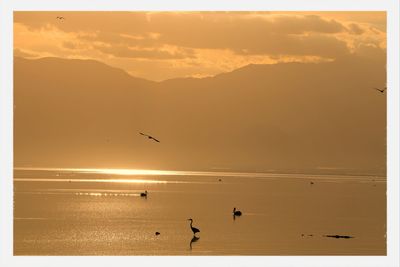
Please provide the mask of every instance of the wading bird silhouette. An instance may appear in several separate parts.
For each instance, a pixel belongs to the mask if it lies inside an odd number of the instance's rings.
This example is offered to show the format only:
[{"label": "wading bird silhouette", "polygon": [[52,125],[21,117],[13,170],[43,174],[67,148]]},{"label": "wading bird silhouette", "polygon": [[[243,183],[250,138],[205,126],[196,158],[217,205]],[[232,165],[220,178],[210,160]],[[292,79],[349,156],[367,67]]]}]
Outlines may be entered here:
[{"label": "wading bird silhouette", "polygon": [[193,232],[194,237],[196,233],[201,231],[199,229],[192,226],[193,222],[193,219],[189,218],[191,219],[187,219],[190,221],[190,227]]},{"label": "wading bird silhouette", "polygon": [[384,93],[387,89],[387,87],[385,87],[382,89],[373,87],[375,88],[372,88],[382,93]]},{"label": "wading bird silhouette", "polygon": [[157,142],[161,142],[159,140],[149,135],[145,134],[141,132],[139,132],[141,136],[142,135],[148,137],[148,138],[153,140]]}]

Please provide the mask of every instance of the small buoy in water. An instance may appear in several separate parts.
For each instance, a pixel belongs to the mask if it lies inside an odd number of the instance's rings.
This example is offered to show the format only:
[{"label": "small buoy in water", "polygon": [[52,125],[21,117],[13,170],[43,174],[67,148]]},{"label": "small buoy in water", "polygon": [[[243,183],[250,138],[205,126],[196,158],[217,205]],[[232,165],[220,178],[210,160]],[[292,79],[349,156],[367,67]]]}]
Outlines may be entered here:
[{"label": "small buoy in water", "polygon": [[160,232],[155,232],[156,237],[157,236],[160,235]]}]

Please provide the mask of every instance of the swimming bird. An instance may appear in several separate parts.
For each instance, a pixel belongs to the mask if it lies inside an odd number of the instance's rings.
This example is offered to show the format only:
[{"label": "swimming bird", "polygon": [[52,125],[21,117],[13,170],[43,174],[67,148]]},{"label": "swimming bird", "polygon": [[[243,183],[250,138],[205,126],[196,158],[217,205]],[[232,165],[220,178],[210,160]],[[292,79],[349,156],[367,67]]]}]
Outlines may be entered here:
[{"label": "swimming bird", "polygon": [[193,219],[189,218],[191,219],[187,219],[190,221],[190,227],[193,232],[194,236],[197,232],[201,232],[200,231],[199,229],[192,226],[193,222]]},{"label": "swimming bird", "polygon": [[315,183],[311,181],[310,184],[313,185]]},{"label": "swimming bird", "polygon": [[65,18],[61,16],[57,16],[56,19],[61,20],[65,20]]},{"label": "swimming bird", "polygon": [[156,231],[158,232],[155,232],[155,234],[156,236],[160,235],[160,232]]},{"label": "swimming bird", "polygon": [[372,88],[382,93],[384,93],[386,91],[387,87],[382,88],[384,89],[375,88],[376,87]]},{"label": "swimming bird", "polygon": [[161,142],[159,140],[151,136],[140,132],[141,135],[148,137],[148,138],[153,140],[157,142]]},{"label": "swimming bird", "polygon": [[233,215],[236,216],[241,216],[242,214],[242,212],[238,210],[237,211],[235,206],[233,210]]},{"label": "swimming bird", "polygon": [[147,193],[148,193],[146,189],[145,192],[141,192],[140,195],[142,197],[147,197]]}]

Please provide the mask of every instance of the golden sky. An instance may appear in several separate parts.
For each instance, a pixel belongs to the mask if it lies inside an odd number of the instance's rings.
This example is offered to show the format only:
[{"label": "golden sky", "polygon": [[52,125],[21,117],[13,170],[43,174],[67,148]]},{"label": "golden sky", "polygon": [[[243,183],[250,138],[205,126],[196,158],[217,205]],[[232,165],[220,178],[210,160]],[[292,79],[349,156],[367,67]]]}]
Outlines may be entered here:
[{"label": "golden sky", "polygon": [[[125,70],[134,76],[157,81],[180,77],[205,77],[231,71],[249,64],[273,64],[281,62],[327,62],[350,54],[371,54],[386,50],[386,12],[380,12],[66,12],[14,12],[14,51],[16,56],[28,58],[53,57],[65,58],[94,59]],[[66,20],[58,20],[56,16],[63,16]]]}]

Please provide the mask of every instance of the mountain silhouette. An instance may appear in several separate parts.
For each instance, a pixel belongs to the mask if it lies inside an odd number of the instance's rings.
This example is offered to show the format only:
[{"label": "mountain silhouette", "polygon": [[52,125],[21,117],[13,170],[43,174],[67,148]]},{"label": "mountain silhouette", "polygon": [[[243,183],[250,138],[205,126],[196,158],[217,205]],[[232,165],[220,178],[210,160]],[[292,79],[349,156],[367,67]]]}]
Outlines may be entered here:
[{"label": "mountain silhouette", "polygon": [[[207,169],[218,167],[240,170],[301,169],[313,169],[323,165],[335,168],[359,169],[384,172],[386,161],[386,99],[369,88],[385,83],[385,61],[351,57],[325,63],[285,63],[270,65],[248,65],[230,72],[206,78],[181,78],[155,82],[133,77],[123,71],[92,60],[85,60],[50,58],[31,60],[14,57],[14,166],[101,167],[148,168],[153,169]],[[163,140],[160,145],[153,145],[136,134],[141,131],[151,133]]]}]

